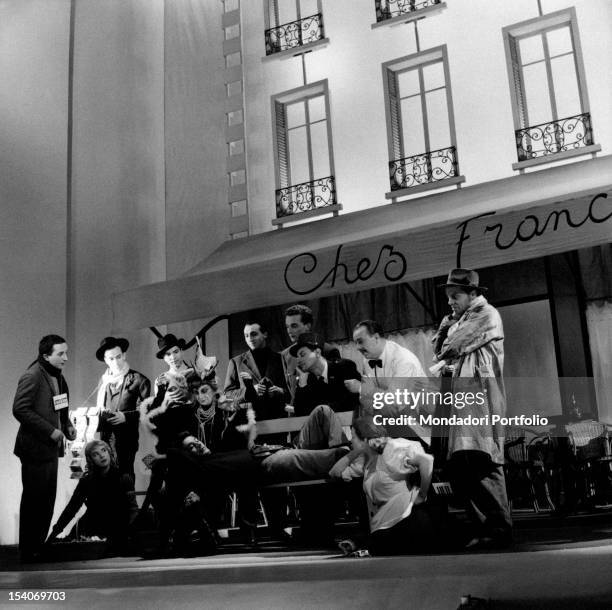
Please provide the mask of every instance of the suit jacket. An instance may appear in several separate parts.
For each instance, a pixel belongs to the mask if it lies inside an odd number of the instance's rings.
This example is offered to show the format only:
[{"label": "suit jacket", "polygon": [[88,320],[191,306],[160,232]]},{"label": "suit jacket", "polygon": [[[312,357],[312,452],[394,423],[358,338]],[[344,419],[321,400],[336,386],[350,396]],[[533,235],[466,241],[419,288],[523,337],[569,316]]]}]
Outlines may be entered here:
[{"label": "suit jacket", "polygon": [[[67,407],[59,411],[54,410],[53,398],[55,394],[52,383],[52,379],[39,362],[34,362],[19,379],[13,405],[13,414],[20,423],[15,445],[14,452],[21,460],[40,462],[50,461],[63,455],[63,447],[59,447],[50,437],[55,429],[61,429],[65,434],[70,424]],[[60,393],[68,393],[68,387],[64,377],[60,376],[58,380]]]},{"label": "suit jacket", "polygon": [[359,412],[359,395],[349,392],[344,385],[344,381],[350,379],[362,380],[354,361],[346,359],[340,359],[335,361],[328,361],[328,383],[314,379],[310,374],[306,386],[296,388],[294,405],[296,416],[302,416],[309,415],[316,406],[323,404],[330,406],[335,412],[350,411]]},{"label": "suit jacket", "polygon": [[[255,413],[258,420],[285,417],[284,406],[289,397],[287,389],[281,356],[279,353],[269,350],[269,355],[265,372],[259,371],[251,351],[247,351],[231,359],[228,366],[224,388],[224,393],[229,397],[239,401],[252,402]],[[241,371],[249,373],[253,379],[254,384],[258,383],[265,377],[271,380],[273,384],[280,387],[284,390],[284,395],[271,395],[257,396],[253,390],[245,385],[244,381],[240,376]]]},{"label": "suit jacket", "polygon": [[113,395],[111,388],[107,386],[105,398],[105,407],[115,411],[121,411],[126,418],[126,422],[114,427],[101,419],[99,426],[99,430],[104,438],[114,432],[121,443],[137,447],[139,435],[138,431],[140,415],[138,408],[138,404],[150,395],[150,383],[149,378],[131,368],[126,374],[122,384],[117,393]]},{"label": "suit jacket", "polygon": [[[290,354],[291,345],[282,351],[281,355],[286,383],[290,397],[290,404],[294,405],[296,388],[298,383],[297,358]],[[329,344],[325,343],[323,349],[322,355],[328,362],[340,360],[341,358],[339,350]]]}]

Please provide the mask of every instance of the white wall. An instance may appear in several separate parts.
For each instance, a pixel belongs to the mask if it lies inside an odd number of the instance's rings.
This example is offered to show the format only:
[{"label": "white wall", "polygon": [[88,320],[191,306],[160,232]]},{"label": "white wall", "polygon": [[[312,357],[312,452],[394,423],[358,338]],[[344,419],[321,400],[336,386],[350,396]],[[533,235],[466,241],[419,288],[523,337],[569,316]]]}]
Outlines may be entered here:
[{"label": "white wall", "polygon": [[[338,200],[347,212],[385,204],[384,194],[389,191],[387,139],[381,63],[416,52],[413,24],[370,29],[375,20],[373,0],[323,0],[323,18],[329,45],[305,55],[308,82],[328,78]],[[418,28],[421,50],[446,44],[448,49],[460,171],[466,178],[466,186],[515,175],[510,165],[517,161],[507,72],[501,27],[538,16],[537,0],[515,0],[511,2],[484,0],[451,0],[443,12],[419,21]],[[263,8],[243,2],[242,17],[246,71],[246,117],[250,220],[253,233],[272,230],[275,182],[270,97],[302,85],[301,57],[265,60]],[[596,142],[602,145],[602,155],[612,152],[612,60],[609,51],[612,34],[612,5],[606,0],[544,0],[542,9],[551,12],[575,5],[581,39]]]},{"label": "white wall", "polygon": [[[165,196],[164,192],[163,71],[163,0],[131,0],[127,2],[100,2],[96,0],[78,0],[75,18],[74,114],[73,160],[73,232],[70,336],[76,367],[72,393],[81,401],[94,389],[103,368],[95,359],[94,353],[102,338],[110,334],[112,323],[110,300],[111,293],[141,284],[165,279]],[[128,355],[131,366],[147,374],[153,364],[154,338],[149,330],[128,334],[131,345]]]},{"label": "white wall", "polygon": [[19,376],[36,357],[39,338],[48,333],[65,334],[66,248],[66,140],[67,117],[69,0],[6,0],[0,3],[0,255],[3,262],[0,266],[0,320],[3,345],[0,355],[0,447],[0,545],[15,542],[21,485],[19,461],[12,453],[18,425],[12,414],[12,403]]},{"label": "white wall", "polygon": [[[21,492],[19,461],[12,454],[17,425],[10,411],[18,376],[35,357],[38,339],[51,331],[67,336],[71,352],[67,373],[73,407],[79,406],[94,387],[103,369],[94,356],[95,348],[111,329],[110,295],[115,291],[165,278],[165,223],[163,123],[163,0],[133,0],[118,2],[80,0],[76,3],[75,35],[71,244],[67,253],[67,179],[69,0],[8,0],[0,3],[0,139],[1,251],[4,261],[0,278],[4,298],[0,304],[4,347],[0,369],[3,389],[0,440],[4,448],[0,468],[0,485],[4,491],[0,505],[0,544],[15,543],[19,497]],[[155,372],[154,337],[147,329],[127,335],[132,344],[129,354],[130,364],[146,373]],[[67,480],[67,464],[61,460],[56,511],[64,506],[73,483]]]}]

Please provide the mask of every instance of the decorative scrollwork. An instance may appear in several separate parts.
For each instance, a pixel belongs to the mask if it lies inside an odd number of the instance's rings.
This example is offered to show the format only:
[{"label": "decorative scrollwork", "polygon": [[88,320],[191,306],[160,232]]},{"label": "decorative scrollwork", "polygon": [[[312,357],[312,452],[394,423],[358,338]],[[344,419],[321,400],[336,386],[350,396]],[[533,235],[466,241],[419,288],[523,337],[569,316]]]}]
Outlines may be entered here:
[{"label": "decorative scrollwork", "polygon": [[518,160],[523,161],[555,154],[587,146],[593,144],[593,137],[590,114],[586,113],[521,129],[515,131]]},{"label": "decorative scrollwork", "polygon": [[322,15],[320,13],[270,29],[265,31],[266,49],[266,55],[269,55],[311,43],[324,38],[324,33]]},{"label": "decorative scrollwork", "polygon": [[389,162],[391,191],[409,188],[420,185],[439,181],[458,176],[458,167],[455,146],[441,149]]},{"label": "decorative scrollwork", "polygon": [[441,0],[375,0],[376,19],[378,23],[404,14],[414,12],[438,4],[440,4]]},{"label": "decorative scrollwork", "polygon": [[276,202],[277,218],[283,217],[332,205],[336,203],[335,181],[333,176],[290,186],[276,191]]}]

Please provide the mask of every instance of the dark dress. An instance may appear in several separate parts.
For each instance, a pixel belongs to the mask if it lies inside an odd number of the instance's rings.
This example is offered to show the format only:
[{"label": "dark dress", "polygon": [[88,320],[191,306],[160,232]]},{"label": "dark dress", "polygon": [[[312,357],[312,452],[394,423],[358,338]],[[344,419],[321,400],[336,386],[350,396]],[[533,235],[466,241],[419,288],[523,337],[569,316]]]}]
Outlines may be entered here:
[{"label": "dark dress", "polygon": [[60,533],[74,517],[84,503],[87,507],[87,511],[79,522],[80,533],[91,536],[95,535],[107,538],[112,541],[124,541],[129,532],[130,527],[138,512],[133,483],[130,476],[120,472],[118,468],[112,466],[105,475],[94,472],[88,472],[80,479],[70,500],[53,529],[54,534]]}]

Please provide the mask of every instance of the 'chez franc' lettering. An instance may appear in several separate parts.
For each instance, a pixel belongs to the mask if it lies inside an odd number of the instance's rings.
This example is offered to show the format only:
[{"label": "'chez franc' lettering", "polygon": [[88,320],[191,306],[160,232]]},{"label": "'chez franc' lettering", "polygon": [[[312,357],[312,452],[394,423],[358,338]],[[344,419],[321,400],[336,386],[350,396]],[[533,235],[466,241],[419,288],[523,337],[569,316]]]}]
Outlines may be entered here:
[{"label": "'chez franc' lettering", "polygon": [[[407,271],[407,263],[405,257],[392,246],[384,245],[380,248],[375,262],[367,257],[361,258],[355,266],[354,273],[350,272],[347,264],[340,260],[343,245],[339,245],[336,251],[335,260],[331,268],[327,271],[319,269],[319,262],[317,256],[313,253],[301,253],[290,259],[285,267],[284,278],[287,288],[296,295],[307,295],[319,289],[329,280],[329,287],[334,288],[339,277],[346,285],[351,285],[359,281],[367,281],[377,272],[384,258],[386,262],[382,265],[382,273],[389,282],[399,281]],[[302,288],[295,287],[290,280],[290,274],[299,273],[306,277],[315,274],[314,283],[309,286]],[[317,281],[317,277],[322,278]]]},{"label": "'chez franc' lettering", "polygon": [[[541,237],[551,226],[553,231],[557,231],[562,218],[569,228],[574,229],[579,228],[589,221],[596,224],[601,224],[612,218],[612,212],[605,214],[598,213],[596,203],[602,199],[607,199],[607,193],[600,193],[591,200],[587,211],[583,218],[572,217],[570,210],[563,208],[552,210],[544,220],[539,218],[533,214],[526,215],[510,232],[509,237],[503,223],[500,222],[485,226],[484,233],[491,232],[495,234],[494,242],[497,249],[504,250],[511,248],[518,242],[527,242],[536,237]],[[473,217],[461,223],[456,227],[460,230],[460,236],[457,244],[457,267],[461,267],[461,259],[463,244],[471,237],[467,230],[468,224],[478,219],[495,215],[497,212],[489,212]]]},{"label": "'chez franc' lettering", "polygon": [[[380,269],[385,279],[390,282],[395,282],[403,279],[407,271],[407,260],[404,254],[391,245],[385,244],[380,247],[376,258],[363,257],[356,264],[353,269],[349,269],[349,265],[341,260],[342,244],[337,247],[333,265],[327,269],[323,269],[316,254],[309,252],[298,254],[289,260],[284,271],[284,278],[287,288],[294,294],[302,296],[315,292],[327,282],[329,288],[334,288],[337,282],[342,282],[348,286],[360,282],[367,282]],[[547,231],[557,231],[563,224],[570,229],[577,229],[589,222],[596,224],[604,223],[612,218],[612,212],[602,209],[603,203],[608,197],[607,193],[600,193],[593,197],[584,215],[562,207],[555,207],[544,219],[531,213],[526,215],[517,223],[513,221],[505,225],[502,221],[475,228],[474,221],[496,215],[495,211],[478,215],[463,221],[456,227],[459,231],[456,255],[456,266],[461,267],[461,259],[464,244],[480,231],[482,235],[493,233],[493,245],[499,250],[506,250],[515,246],[519,243],[525,243],[542,236]]]}]

